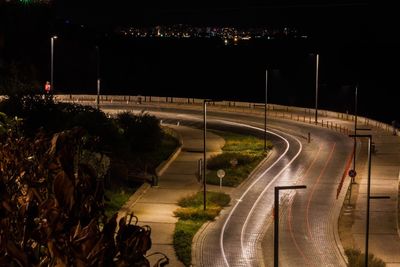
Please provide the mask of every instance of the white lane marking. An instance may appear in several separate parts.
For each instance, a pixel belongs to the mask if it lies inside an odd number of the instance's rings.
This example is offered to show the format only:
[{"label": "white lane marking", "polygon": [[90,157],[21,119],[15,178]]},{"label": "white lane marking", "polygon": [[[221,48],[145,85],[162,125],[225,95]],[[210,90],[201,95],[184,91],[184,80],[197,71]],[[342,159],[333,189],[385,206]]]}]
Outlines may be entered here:
[{"label": "white lane marking", "polygon": [[[269,131],[267,131],[267,132],[280,138],[286,143],[286,148],[284,153],[266,170],[251,184],[241,196],[240,199],[244,199],[243,198],[256,183],[260,180],[262,176],[278,163],[287,153],[289,149],[290,146],[288,140],[282,136],[273,132]],[[224,249],[224,247],[223,242],[225,229],[230,218],[240,202],[237,202],[233,208],[231,210],[222,228],[220,235],[220,246],[222,254],[223,259],[226,266],[229,266]],[[262,131],[264,131],[264,129],[252,126],[239,123],[230,122],[222,121],[225,123],[229,124],[242,126]],[[287,166],[291,164],[293,160],[287,164]],[[299,153],[295,156],[297,157]]]},{"label": "white lane marking", "polygon": [[[297,153],[287,165],[283,168],[281,170],[267,185],[258,197],[256,201],[255,201],[246,218],[245,222],[242,227],[240,241],[241,239],[241,246],[242,254],[245,255],[244,252],[244,246],[243,242],[245,231],[247,227],[248,222],[258,203],[264,195],[267,190],[268,190],[272,183],[274,183],[277,178],[285,171],[300,154],[302,150],[302,145],[300,141],[296,138],[292,136],[299,144],[300,145],[299,149]],[[267,170],[260,175],[260,177],[266,174]]]}]

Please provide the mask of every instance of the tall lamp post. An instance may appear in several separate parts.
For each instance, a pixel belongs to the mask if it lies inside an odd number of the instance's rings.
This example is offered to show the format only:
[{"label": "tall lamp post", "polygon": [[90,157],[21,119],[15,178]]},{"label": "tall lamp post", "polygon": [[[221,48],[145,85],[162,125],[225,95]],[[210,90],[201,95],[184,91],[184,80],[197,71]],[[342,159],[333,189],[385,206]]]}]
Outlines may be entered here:
[{"label": "tall lamp post", "polygon": [[[355,113],[354,128],[354,140],[353,157],[353,169],[355,172],[356,168],[356,157],[357,139],[356,140],[357,132],[357,108],[358,88],[358,84],[355,88],[355,110],[354,115]],[[354,178],[356,177],[351,177],[351,184],[355,183],[354,182]]]},{"label": "tall lamp post", "polygon": [[372,148],[371,150],[372,142],[372,135],[349,135],[350,137],[354,137],[354,138],[358,137],[363,138],[368,138],[368,171],[367,192],[367,199],[366,220],[366,227],[365,248],[365,267],[368,267],[369,241],[369,234],[370,206],[370,199],[388,199],[391,197],[385,196],[370,196],[371,178],[371,158]]},{"label": "tall lamp post", "polygon": [[204,100],[203,103],[203,124],[204,122],[203,129],[203,206],[204,212],[206,209],[206,141],[207,135],[206,137],[207,124],[206,120],[207,118],[206,114],[207,108],[207,102],[210,102],[210,100]]},{"label": "tall lamp post", "polygon": [[219,101],[209,100],[205,99],[203,102],[203,124],[204,122],[203,131],[203,207],[205,211],[206,209],[206,168],[207,164],[206,159],[206,141],[207,137],[206,133],[207,127],[207,121],[206,123],[207,118],[206,114],[207,110],[207,103],[213,102],[221,102]]},{"label": "tall lamp post", "polygon": [[265,100],[264,117],[264,151],[266,151],[267,128],[267,103],[268,97],[267,99],[268,87],[268,70],[266,70],[266,76],[265,93]]},{"label": "tall lamp post", "polygon": [[319,74],[319,54],[316,54],[316,65],[315,88],[316,92],[315,93],[315,124],[319,123],[318,122],[318,92]]},{"label": "tall lamp post", "polygon": [[278,267],[279,265],[279,192],[280,190],[297,189],[304,189],[307,187],[304,185],[300,185],[296,186],[276,186],[274,192],[274,267]]},{"label": "tall lamp post", "polygon": [[54,84],[53,86],[54,78],[53,80],[54,76],[54,40],[58,38],[58,37],[54,35],[50,38],[51,40],[51,73],[50,86],[50,90],[53,91],[54,89]]},{"label": "tall lamp post", "polygon": [[96,56],[97,74],[97,94],[96,101],[97,109],[99,109],[99,105],[100,89],[100,82],[101,84],[100,75],[100,56],[99,47],[97,44],[96,49]]}]

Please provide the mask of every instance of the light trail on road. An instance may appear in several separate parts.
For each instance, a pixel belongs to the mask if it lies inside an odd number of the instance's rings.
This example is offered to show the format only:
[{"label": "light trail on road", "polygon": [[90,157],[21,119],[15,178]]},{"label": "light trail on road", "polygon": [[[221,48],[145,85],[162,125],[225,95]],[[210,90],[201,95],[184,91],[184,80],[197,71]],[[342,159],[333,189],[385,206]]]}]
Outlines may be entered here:
[{"label": "light trail on road", "polygon": [[[248,214],[242,227],[240,240],[242,253],[246,260],[247,259],[246,250],[243,243],[244,236],[249,220],[253,213],[255,208],[259,202],[262,197],[270,187],[279,177],[297,158],[300,154],[302,150],[302,144],[297,138],[293,137],[299,144],[299,148],[296,154],[280,171],[267,185],[264,189],[260,194],[257,199],[253,204]],[[267,131],[268,133],[276,136],[282,139],[287,145],[285,151],[281,155],[272,165],[259,175],[253,182],[243,193],[239,199],[240,201],[245,196],[260,179],[284,157],[285,157],[290,147],[288,140],[284,137],[278,134],[271,131]],[[227,266],[230,266],[227,259],[225,252],[223,241],[226,227],[230,220],[237,207],[241,203],[238,200],[235,205],[231,210],[228,216],[223,225],[222,230],[220,236],[220,244],[222,255],[224,262]],[[244,124],[238,123],[233,122],[221,121],[221,123],[239,126],[242,127],[254,129],[259,131],[264,132],[264,129]]]}]

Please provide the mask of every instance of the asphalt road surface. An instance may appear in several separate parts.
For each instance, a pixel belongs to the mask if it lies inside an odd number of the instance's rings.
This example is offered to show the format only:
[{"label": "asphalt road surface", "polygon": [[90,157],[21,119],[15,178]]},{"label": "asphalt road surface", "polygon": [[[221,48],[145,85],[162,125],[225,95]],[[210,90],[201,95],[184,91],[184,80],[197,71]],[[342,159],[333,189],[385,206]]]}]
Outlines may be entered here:
[{"label": "asphalt road surface", "polygon": [[[234,191],[230,206],[223,211],[217,220],[209,224],[201,234],[195,246],[201,256],[195,266],[273,266],[273,223],[274,187],[286,185],[306,185],[308,189],[280,191],[280,222],[279,229],[280,241],[279,260],[280,266],[346,266],[343,257],[338,248],[337,223],[339,211],[342,205],[337,198],[337,189],[351,157],[352,141],[346,135],[316,126],[286,120],[268,119],[268,139],[274,143],[274,151],[250,177]],[[212,129],[228,130],[263,137],[263,118],[246,115],[227,113],[207,112],[207,128]],[[166,122],[179,123],[196,127],[202,127],[203,119],[201,110],[163,109],[146,109]],[[311,143],[307,141],[308,133],[311,133]]]}]

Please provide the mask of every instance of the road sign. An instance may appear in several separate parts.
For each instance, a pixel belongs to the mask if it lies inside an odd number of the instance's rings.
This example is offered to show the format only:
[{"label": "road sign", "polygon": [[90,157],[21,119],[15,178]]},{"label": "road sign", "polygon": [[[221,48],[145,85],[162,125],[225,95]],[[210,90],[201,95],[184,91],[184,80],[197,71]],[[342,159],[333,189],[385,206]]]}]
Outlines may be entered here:
[{"label": "road sign", "polygon": [[348,175],[352,178],[356,177],[356,173],[357,174],[355,170],[351,169],[350,171],[349,169]]},{"label": "road sign", "polygon": [[219,169],[217,172],[217,176],[221,179],[224,178],[225,174],[225,171],[223,169]]},{"label": "road sign", "polygon": [[220,191],[222,187],[222,177],[223,179],[225,175],[225,171],[223,169],[219,169],[217,172],[217,176],[219,177],[220,181]]}]

